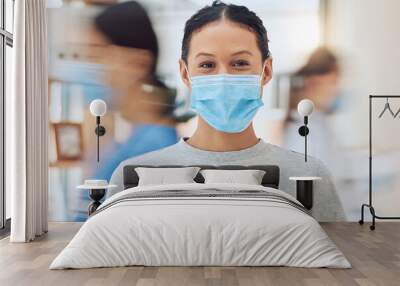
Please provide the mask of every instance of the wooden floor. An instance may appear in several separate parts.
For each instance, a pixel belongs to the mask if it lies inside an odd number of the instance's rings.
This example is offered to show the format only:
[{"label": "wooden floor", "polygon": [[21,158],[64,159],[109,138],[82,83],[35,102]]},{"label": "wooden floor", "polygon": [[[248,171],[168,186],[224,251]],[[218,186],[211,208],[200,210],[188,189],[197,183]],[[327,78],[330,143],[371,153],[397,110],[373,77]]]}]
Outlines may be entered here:
[{"label": "wooden floor", "polygon": [[175,286],[184,285],[225,285],[229,286],[240,285],[330,285],[380,285],[385,286],[400,285],[400,222],[379,222],[375,231],[370,231],[367,225],[361,226],[356,223],[330,223],[322,225],[329,235],[352,263],[353,268],[348,270],[334,269],[312,269],[281,267],[132,267],[77,270],[48,270],[49,264],[73,236],[82,224],[76,223],[51,223],[49,232],[46,236],[28,244],[10,244],[7,238],[0,241],[0,285],[5,286],[30,285],[28,286],[43,285],[69,286],[82,285],[138,285],[142,286],[159,285]]}]

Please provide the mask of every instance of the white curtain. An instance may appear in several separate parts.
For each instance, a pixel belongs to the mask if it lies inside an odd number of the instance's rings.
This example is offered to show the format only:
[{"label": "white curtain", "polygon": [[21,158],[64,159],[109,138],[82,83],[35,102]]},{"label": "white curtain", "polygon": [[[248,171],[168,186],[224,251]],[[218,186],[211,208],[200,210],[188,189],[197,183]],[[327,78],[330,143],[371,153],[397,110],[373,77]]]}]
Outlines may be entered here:
[{"label": "white curtain", "polygon": [[11,231],[10,242],[26,242],[30,241],[46,232],[48,227],[47,219],[48,181],[48,101],[47,88],[48,84],[47,75],[47,41],[46,0],[19,0],[15,2],[14,46],[13,50],[14,54],[13,91],[10,98],[6,98],[7,105],[6,118],[6,147],[7,185],[11,190]]}]

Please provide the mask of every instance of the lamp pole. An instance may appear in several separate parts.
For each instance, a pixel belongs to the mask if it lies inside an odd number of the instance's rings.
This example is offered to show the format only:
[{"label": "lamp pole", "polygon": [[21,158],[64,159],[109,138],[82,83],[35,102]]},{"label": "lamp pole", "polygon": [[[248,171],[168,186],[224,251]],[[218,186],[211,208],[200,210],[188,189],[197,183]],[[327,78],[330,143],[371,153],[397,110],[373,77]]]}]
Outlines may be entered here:
[{"label": "lamp pole", "polygon": [[99,99],[96,99],[91,102],[90,107],[90,111],[92,115],[96,117],[96,124],[95,133],[97,137],[97,162],[99,162],[99,150],[100,146],[99,141],[100,136],[101,136],[105,135],[106,131],[105,127],[101,125],[101,121],[100,117],[105,115],[107,108],[106,104],[103,100]]}]

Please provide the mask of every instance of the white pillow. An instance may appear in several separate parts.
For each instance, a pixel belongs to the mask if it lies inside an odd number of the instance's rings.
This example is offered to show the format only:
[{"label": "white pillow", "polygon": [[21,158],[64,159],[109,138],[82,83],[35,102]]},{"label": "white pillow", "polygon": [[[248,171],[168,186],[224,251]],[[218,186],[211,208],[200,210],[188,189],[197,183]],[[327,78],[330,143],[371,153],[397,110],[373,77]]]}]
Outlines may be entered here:
[{"label": "white pillow", "polygon": [[206,169],[201,171],[200,172],[205,179],[205,183],[227,183],[244,184],[257,185],[261,185],[264,176],[266,172],[261,170],[222,170],[210,169]]},{"label": "white pillow", "polygon": [[139,176],[139,180],[138,185],[140,186],[153,185],[176,184],[191,183],[195,183],[194,179],[198,173],[200,169],[199,167],[188,167],[166,168],[156,168],[137,167],[135,170]]}]

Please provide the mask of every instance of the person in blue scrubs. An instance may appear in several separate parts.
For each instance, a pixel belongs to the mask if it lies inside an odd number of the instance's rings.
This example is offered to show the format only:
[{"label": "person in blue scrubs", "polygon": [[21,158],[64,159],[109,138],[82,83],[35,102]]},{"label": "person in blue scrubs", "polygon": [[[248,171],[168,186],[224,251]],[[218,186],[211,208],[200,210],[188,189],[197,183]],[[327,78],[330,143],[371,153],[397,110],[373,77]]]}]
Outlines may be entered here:
[{"label": "person in blue scrubs", "polygon": [[155,74],[159,51],[157,38],[147,13],[141,5],[133,0],[111,6],[102,11],[94,20],[94,25],[98,38],[102,38],[107,48],[101,52],[101,59],[106,71],[106,79],[113,90],[112,101],[113,108],[120,113],[122,117],[133,125],[133,132],[124,143],[114,143],[103,148],[105,152],[101,154],[102,162],[93,175],[94,178],[109,180],[113,171],[123,160],[165,147],[174,144],[179,140],[175,125],[181,119],[174,117],[175,99],[176,95],[174,91],[168,88]]},{"label": "person in blue scrubs", "polygon": [[175,127],[169,126],[150,124],[141,124],[136,127],[132,135],[122,144],[115,143],[107,151],[106,158],[102,159],[107,163],[102,164],[102,168],[98,169],[94,176],[97,179],[104,179],[109,181],[113,172],[121,162],[128,158],[133,157],[152,151],[156,150],[175,144],[179,139]]},{"label": "person in blue scrubs", "polygon": [[[123,143],[114,142],[110,145],[105,147],[101,155],[101,164],[98,164],[97,168],[92,177],[98,179],[104,179],[109,181],[114,170],[123,161],[128,158],[133,157],[169,146],[178,142],[179,138],[175,125],[183,119],[172,115],[175,106],[170,102],[166,101],[166,99],[174,100],[175,98],[171,93],[159,80],[153,83],[153,89],[159,89],[158,93],[169,93],[170,95],[165,94],[159,96],[163,96],[165,100],[161,102],[146,101],[144,104],[155,105],[155,107],[151,107],[147,113],[143,114],[138,111],[130,112],[129,103],[126,103],[127,106],[121,108],[121,115],[127,120],[134,123],[132,132]],[[145,106],[138,104],[141,109],[146,109]],[[136,109],[134,106],[132,109]]]},{"label": "person in blue scrubs", "polygon": [[[126,159],[163,148],[177,143],[179,139],[176,129],[176,123],[188,120],[190,115],[178,117],[174,115],[176,91],[167,87],[156,75],[156,69],[158,57],[158,42],[149,17],[143,7],[135,1],[130,1],[111,6],[102,11],[94,20],[94,27],[89,40],[93,48],[97,63],[104,67],[104,80],[106,85],[110,87],[112,93],[106,101],[111,108],[111,112],[118,112],[123,119],[131,124],[133,130],[126,130],[130,134],[124,142],[115,142],[101,147],[100,163],[90,167],[92,171],[90,178],[110,180],[112,173],[119,164]],[[87,218],[86,213],[80,213],[76,220],[83,220]]]}]

